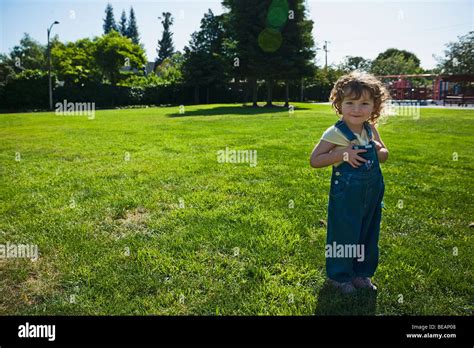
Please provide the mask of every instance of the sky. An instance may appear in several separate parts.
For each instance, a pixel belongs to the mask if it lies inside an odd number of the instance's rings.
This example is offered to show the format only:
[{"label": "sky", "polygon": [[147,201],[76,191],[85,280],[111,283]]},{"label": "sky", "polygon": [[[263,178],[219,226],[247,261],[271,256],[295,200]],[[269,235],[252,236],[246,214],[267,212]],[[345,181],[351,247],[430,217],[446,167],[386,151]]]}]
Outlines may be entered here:
[{"label": "sky", "polygon": [[[423,68],[430,69],[436,66],[437,62],[433,55],[443,56],[446,43],[457,40],[457,36],[464,35],[473,30],[474,16],[474,1],[470,0],[405,1],[359,0],[354,1],[342,0],[306,0],[309,16],[314,21],[313,36],[317,47],[323,48],[324,42],[328,40],[328,64],[339,64],[347,54],[372,59],[388,48],[404,49],[417,54]],[[171,12],[174,19],[172,30],[175,49],[181,51],[188,43],[191,33],[199,29],[200,21],[209,8],[217,15],[225,12],[220,0],[176,0],[172,1],[156,0],[125,1],[99,0],[0,0],[0,53],[8,53],[19,41],[25,32],[41,43],[46,44],[47,40],[46,29],[56,20],[61,23],[53,27],[52,35],[58,35],[61,41],[74,41],[81,38],[99,36],[103,33],[104,10],[108,2],[112,4],[117,23],[123,9],[128,13],[132,5],[136,15],[141,40],[146,50],[148,61],[154,61],[156,57],[157,42],[162,33],[161,16],[162,12]],[[319,66],[324,66],[324,51],[318,49],[316,61]]]}]

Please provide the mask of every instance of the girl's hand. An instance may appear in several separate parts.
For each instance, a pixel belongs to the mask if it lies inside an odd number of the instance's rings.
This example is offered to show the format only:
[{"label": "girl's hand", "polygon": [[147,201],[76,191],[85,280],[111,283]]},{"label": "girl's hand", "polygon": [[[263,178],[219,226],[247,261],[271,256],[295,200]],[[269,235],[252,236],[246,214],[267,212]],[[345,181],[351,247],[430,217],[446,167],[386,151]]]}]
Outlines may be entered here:
[{"label": "girl's hand", "polygon": [[348,162],[353,168],[357,168],[362,164],[366,162],[368,161],[362,157],[358,155],[361,152],[367,152],[367,150],[363,149],[356,150],[352,148],[352,144],[347,147],[343,149],[343,161]]},{"label": "girl's hand", "polygon": [[383,149],[383,145],[379,142],[377,140],[373,140],[376,146],[376,151],[379,151],[382,147]]}]

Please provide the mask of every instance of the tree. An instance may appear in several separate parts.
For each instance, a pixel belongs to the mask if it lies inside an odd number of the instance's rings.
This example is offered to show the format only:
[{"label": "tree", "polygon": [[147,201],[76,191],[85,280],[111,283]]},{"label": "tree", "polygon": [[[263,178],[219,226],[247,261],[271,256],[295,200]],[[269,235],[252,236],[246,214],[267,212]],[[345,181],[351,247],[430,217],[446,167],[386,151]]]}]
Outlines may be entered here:
[{"label": "tree", "polygon": [[[257,79],[264,79],[267,83],[267,106],[272,106],[272,88],[275,81],[280,80],[285,80],[287,84],[292,80],[298,80],[305,76],[311,76],[314,69],[311,59],[314,58],[314,43],[311,33],[313,22],[306,18],[304,0],[266,0],[257,2],[250,0],[235,1],[231,0],[223,0],[223,6],[230,10],[225,16],[229,34],[230,50],[239,63],[236,67],[236,73],[239,77],[246,78],[253,88],[253,105],[257,107]],[[288,105],[288,97],[285,104]]]},{"label": "tree", "polygon": [[280,54],[279,70],[276,77],[285,81],[286,86],[285,103],[285,107],[289,107],[289,85],[291,81],[298,81],[298,83],[303,83],[303,78],[313,76],[316,68],[313,62],[315,56],[314,43],[312,33],[313,25],[313,21],[306,18],[306,11],[304,1],[296,0],[288,1],[289,4],[288,19],[286,26],[282,31],[283,42],[281,48],[276,52]]},{"label": "tree", "polygon": [[131,39],[133,43],[138,45],[140,41],[140,40],[136,19],[135,14],[133,8],[133,7],[130,8],[129,19],[129,24],[127,30],[127,36]]},{"label": "tree", "polygon": [[127,37],[128,37],[127,20],[125,10],[122,10],[122,12],[118,28],[121,35]]},{"label": "tree", "polygon": [[15,76],[15,72],[8,56],[4,54],[0,54],[0,100],[2,96],[3,96],[5,88],[8,83],[13,80]]},{"label": "tree", "polygon": [[458,42],[450,42],[446,44],[447,50],[444,51],[445,55],[443,58],[437,57],[438,63],[437,67],[442,73],[449,74],[474,74],[474,31],[470,31],[469,33],[463,36],[458,36]]},{"label": "tree", "polygon": [[148,87],[152,87],[174,85],[182,84],[182,72],[183,56],[179,51],[171,57],[164,60],[161,65],[157,67],[156,74],[150,74],[146,76],[138,75],[130,75],[126,78],[120,81],[119,85],[124,86],[139,87],[143,88]]},{"label": "tree", "polygon": [[264,1],[255,2],[250,0],[235,1],[231,0],[223,0],[222,5],[229,10],[224,16],[224,24],[226,29],[227,35],[225,43],[226,49],[232,60],[232,64],[234,68],[233,74],[236,79],[247,81],[252,92],[252,103],[255,108],[257,105],[258,79],[261,78],[262,64],[264,60],[262,49],[259,47],[258,40],[259,35],[265,26],[265,18],[267,7]]},{"label": "tree", "polygon": [[145,53],[141,46],[133,44],[131,40],[120,35],[118,32],[113,31],[108,34],[104,35],[97,40],[94,55],[96,61],[101,71],[113,85],[117,84],[120,77],[120,69],[124,66],[128,65],[133,68],[140,69],[146,62]]},{"label": "tree", "polygon": [[118,31],[117,24],[116,26],[112,4],[108,3],[105,10],[106,16],[104,20],[103,28],[104,30],[104,34],[108,34],[109,33],[113,30]]},{"label": "tree", "polygon": [[95,59],[95,55],[96,43],[87,38],[65,44],[59,42],[52,47],[52,64],[55,72],[59,80],[64,81],[66,85],[82,84],[86,84],[90,82],[100,82],[102,79],[101,73]]},{"label": "tree", "polygon": [[200,46],[200,38],[197,32],[195,32],[191,35],[191,39],[188,46],[185,47],[184,50],[185,61],[183,65],[183,71],[185,82],[189,85],[194,86],[194,100],[195,104],[199,104],[199,90],[201,85],[203,85],[206,75],[209,71],[206,69],[209,65],[207,60],[209,56]]},{"label": "tree", "polygon": [[338,68],[346,73],[356,70],[364,71],[366,72],[370,71],[370,69],[372,62],[368,59],[358,56],[346,56],[341,64],[339,64]]},{"label": "tree", "polygon": [[175,52],[171,57],[167,58],[157,67],[156,74],[165,84],[177,84],[182,82],[182,66],[184,62],[183,55],[179,52]]},{"label": "tree", "polygon": [[[45,80],[44,78],[47,67],[47,53],[46,46],[41,45],[28,34],[26,32],[20,41],[19,45],[14,46],[9,54],[0,54],[0,104],[2,108],[8,105],[18,105],[29,106],[34,104],[34,99],[38,94],[31,93],[31,89],[37,89],[39,94],[43,92],[47,93],[47,75]],[[51,41],[52,48],[58,40],[56,35]],[[48,100],[47,95],[44,100]],[[36,102],[41,103],[41,101]]]},{"label": "tree", "polygon": [[337,67],[330,65],[325,68],[317,68],[313,77],[307,79],[305,86],[307,93],[311,95],[314,100],[327,102],[329,99],[330,93],[335,83],[345,72]]},{"label": "tree", "polygon": [[[163,28],[163,32],[161,40],[158,41],[158,48],[157,50],[158,56],[155,62],[155,68],[163,62],[167,58],[172,56],[174,52],[174,48],[172,38],[172,33],[170,30],[170,28],[173,23],[173,19],[170,12],[162,12],[163,18],[162,22]],[[162,19],[162,16],[157,18]]]},{"label": "tree", "polygon": [[25,33],[23,37],[20,41],[20,45],[14,46],[10,54],[9,64],[18,72],[26,69],[35,70],[33,69],[47,70],[47,53],[46,46],[41,45],[35,40],[31,38],[29,34]]},{"label": "tree", "polygon": [[384,52],[379,54],[376,58],[372,63],[371,67],[370,72],[376,75],[387,75],[410,74],[418,74],[423,72],[423,70],[420,66],[420,60],[413,53],[403,50],[399,50],[394,48],[390,48]]},{"label": "tree", "polygon": [[401,50],[394,48],[390,48],[385,51],[379,54],[375,60],[381,59],[380,60],[389,58],[389,57],[401,54],[403,55],[404,60],[409,60],[411,57],[417,66],[420,66],[420,61],[417,56],[413,53],[405,50]]},{"label": "tree", "polygon": [[200,86],[206,86],[206,103],[210,103],[210,85],[222,83],[225,79],[225,75],[226,65],[223,48],[224,34],[224,28],[221,16],[214,16],[213,12],[209,9],[201,20],[200,31],[193,33],[190,40],[189,45],[184,48],[185,53],[184,58],[183,71],[185,82],[195,87],[195,104],[199,103],[199,90]]},{"label": "tree", "polygon": [[422,68],[417,65],[413,58],[405,59],[404,55],[400,54],[396,54],[387,58],[379,60],[374,61],[371,67],[371,73],[381,76],[384,75],[389,75],[412,74],[419,74],[423,72]]}]

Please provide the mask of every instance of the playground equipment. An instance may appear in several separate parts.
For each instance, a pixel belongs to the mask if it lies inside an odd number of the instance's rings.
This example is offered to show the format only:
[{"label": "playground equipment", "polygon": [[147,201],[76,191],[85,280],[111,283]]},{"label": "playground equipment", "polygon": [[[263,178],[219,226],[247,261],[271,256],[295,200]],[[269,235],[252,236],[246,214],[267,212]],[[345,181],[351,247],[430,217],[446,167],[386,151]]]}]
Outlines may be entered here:
[{"label": "playground equipment", "polygon": [[433,99],[438,100],[443,100],[443,106],[447,103],[452,104],[454,103],[460,105],[474,104],[474,88],[473,84],[474,80],[474,75],[462,74],[464,75],[439,75],[434,82],[433,87]]},{"label": "playground equipment", "polygon": [[[415,74],[401,74],[399,75],[390,75],[378,76],[385,84],[394,100],[409,100],[426,101],[430,100],[437,103],[442,101],[443,105],[447,104],[454,104],[463,105],[474,104],[474,75],[463,74],[457,75]],[[415,86],[412,79],[418,79],[419,83]]]}]

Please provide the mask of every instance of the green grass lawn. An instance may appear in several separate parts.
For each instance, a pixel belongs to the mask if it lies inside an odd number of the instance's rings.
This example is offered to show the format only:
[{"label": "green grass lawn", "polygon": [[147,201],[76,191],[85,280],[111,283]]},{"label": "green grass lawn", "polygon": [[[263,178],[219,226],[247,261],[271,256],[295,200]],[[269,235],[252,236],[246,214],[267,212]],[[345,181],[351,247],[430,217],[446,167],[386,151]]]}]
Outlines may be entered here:
[{"label": "green grass lawn", "polygon": [[[310,315],[317,314],[438,315],[473,315],[473,229],[469,227],[473,212],[474,110],[422,109],[419,120],[400,116],[392,117],[378,128],[390,152],[389,160],[382,165],[386,187],[380,242],[380,263],[373,281],[380,287],[377,295],[361,292],[353,296],[341,296],[325,283],[325,227],[319,221],[326,218],[331,168],[313,169],[309,164],[310,153],[325,129],[338,120],[328,105],[296,104],[296,111],[290,115],[287,110],[243,108],[235,105],[187,106],[184,115],[179,114],[178,107],[96,111],[96,119],[90,120],[85,116],[57,116],[52,113],[0,114],[0,243],[37,244],[40,255],[39,260],[0,258],[0,314],[41,315],[150,315]],[[246,163],[217,163],[217,151],[226,149],[257,150],[258,160],[255,168]]]}]

